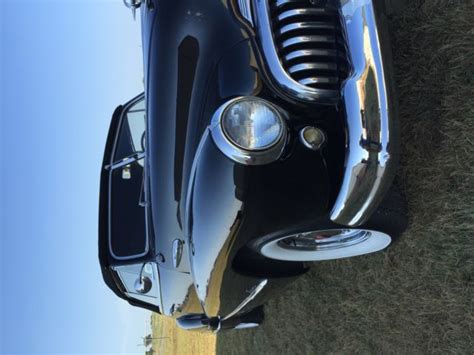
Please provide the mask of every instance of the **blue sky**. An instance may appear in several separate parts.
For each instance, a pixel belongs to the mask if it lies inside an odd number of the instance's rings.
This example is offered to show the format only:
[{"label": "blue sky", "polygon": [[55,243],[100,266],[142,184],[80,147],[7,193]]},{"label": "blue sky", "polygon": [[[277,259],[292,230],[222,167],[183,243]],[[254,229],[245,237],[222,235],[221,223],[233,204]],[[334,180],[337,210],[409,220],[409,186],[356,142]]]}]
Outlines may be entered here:
[{"label": "blue sky", "polygon": [[119,0],[44,1],[40,0],[0,0],[1,26],[1,118],[1,182],[0,238],[1,264],[0,300],[1,304],[1,328],[0,349],[6,353],[99,353],[144,352],[137,345],[149,327],[149,312],[130,306],[107,289],[101,278],[97,256],[97,217],[100,164],[111,114],[116,106],[143,91],[141,43],[139,22],[134,22],[130,13]]}]

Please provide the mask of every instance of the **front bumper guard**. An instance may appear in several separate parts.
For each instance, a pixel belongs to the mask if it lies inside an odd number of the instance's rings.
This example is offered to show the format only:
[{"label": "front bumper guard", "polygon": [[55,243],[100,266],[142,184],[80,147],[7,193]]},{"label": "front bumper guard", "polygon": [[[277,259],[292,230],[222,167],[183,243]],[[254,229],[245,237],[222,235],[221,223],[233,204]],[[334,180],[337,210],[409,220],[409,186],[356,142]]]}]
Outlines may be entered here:
[{"label": "front bumper guard", "polygon": [[[346,146],[345,167],[340,190],[330,213],[331,220],[339,224],[349,226],[357,226],[366,222],[381,202],[393,180],[398,151],[397,113],[394,99],[393,80],[391,76],[391,52],[388,43],[388,33],[380,33],[385,30],[381,8],[385,2],[374,0],[330,0],[335,5],[340,6],[341,17],[346,30],[347,45],[352,66],[352,74],[345,82],[342,89],[342,96],[345,108]],[[303,101],[326,104],[330,103],[324,95],[324,90],[316,90],[299,84],[290,78],[281,65],[272,37],[268,0],[253,0],[254,21],[250,21],[258,32],[261,47],[271,75],[281,89],[292,97]],[[248,0],[239,2],[240,13],[248,19]]]},{"label": "front bumper guard", "polygon": [[347,132],[345,166],[341,187],[330,215],[331,220],[342,225],[357,226],[366,222],[378,206],[392,182],[398,153],[398,134],[396,122],[396,110],[392,88],[390,48],[381,39],[387,40],[386,34],[381,35],[383,19],[371,0],[343,0],[341,9],[347,32],[347,40],[353,68],[353,73],[343,86],[343,98],[345,106],[346,128]]}]

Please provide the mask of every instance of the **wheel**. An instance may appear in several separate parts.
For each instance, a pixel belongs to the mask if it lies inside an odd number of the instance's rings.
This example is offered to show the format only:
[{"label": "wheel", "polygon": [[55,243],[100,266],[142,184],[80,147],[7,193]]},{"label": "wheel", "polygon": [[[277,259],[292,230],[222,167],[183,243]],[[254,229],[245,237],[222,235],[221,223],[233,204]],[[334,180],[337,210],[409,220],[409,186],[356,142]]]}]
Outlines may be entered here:
[{"label": "wheel", "polygon": [[375,252],[379,251],[387,247],[391,242],[391,237],[387,234],[382,232],[365,229],[347,229],[333,228],[297,233],[287,236],[281,236],[264,242],[260,247],[260,253],[267,258],[290,261],[315,261],[330,260],[351,257]]},{"label": "wheel", "polygon": [[367,223],[355,228],[341,226],[334,223],[325,217],[308,225],[268,235],[250,242],[250,247],[265,258],[286,261],[300,261],[298,262],[328,260],[352,257],[376,252],[384,249],[392,243],[406,229],[407,223],[406,212],[403,198],[393,187],[383,202]]}]

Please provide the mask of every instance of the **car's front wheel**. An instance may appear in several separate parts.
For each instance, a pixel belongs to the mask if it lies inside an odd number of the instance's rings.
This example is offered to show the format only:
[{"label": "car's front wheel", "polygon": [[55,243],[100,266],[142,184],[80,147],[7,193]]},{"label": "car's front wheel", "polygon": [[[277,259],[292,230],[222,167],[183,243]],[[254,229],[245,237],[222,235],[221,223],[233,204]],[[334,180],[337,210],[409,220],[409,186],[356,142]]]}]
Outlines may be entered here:
[{"label": "car's front wheel", "polygon": [[273,259],[291,261],[316,261],[337,259],[350,257],[367,254],[379,251],[385,248],[391,243],[392,239],[388,234],[378,231],[362,229],[327,229],[298,233],[292,235],[279,237],[263,242],[258,250],[263,256]]},{"label": "car's front wheel", "polygon": [[406,229],[407,221],[403,198],[396,190],[392,189],[385,200],[367,223],[354,228],[346,227],[335,224],[326,217],[307,225],[276,233],[253,240],[250,244],[251,248],[265,258],[286,261],[320,261],[352,257],[376,252],[384,249]]}]

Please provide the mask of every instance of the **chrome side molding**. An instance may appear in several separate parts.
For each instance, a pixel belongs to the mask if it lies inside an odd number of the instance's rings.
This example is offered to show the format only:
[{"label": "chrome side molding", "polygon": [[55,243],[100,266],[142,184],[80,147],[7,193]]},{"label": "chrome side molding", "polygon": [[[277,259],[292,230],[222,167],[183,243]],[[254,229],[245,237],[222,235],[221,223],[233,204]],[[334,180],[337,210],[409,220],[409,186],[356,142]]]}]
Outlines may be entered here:
[{"label": "chrome side molding", "polygon": [[389,53],[383,51],[381,40],[376,14],[372,0],[341,0],[341,10],[347,31],[348,46],[353,67],[353,73],[343,87],[343,100],[345,105],[347,138],[346,145],[345,170],[341,187],[330,215],[331,220],[339,224],[349,226],[357,226],[367,221],[377,207],[392,182],[398,153],[398,142],[396,128],[394,122],[396,113],[390,86],[389,73],[391,63],[384,63],[384,57]]},{"label": "chrome side molding", "polygon": [[183,247],[184,243],[183,241],[179,239],[175,239],[172,244],[173,267],[175,268],[179,267],[181,260],[183,252]]},{"label": "chrome side molding", "polygon": [[253,27],[252,13],[251,8],[250,0],[238,0],[238,4],[239,10],[242,16],[247,20],[249,24]]}]

